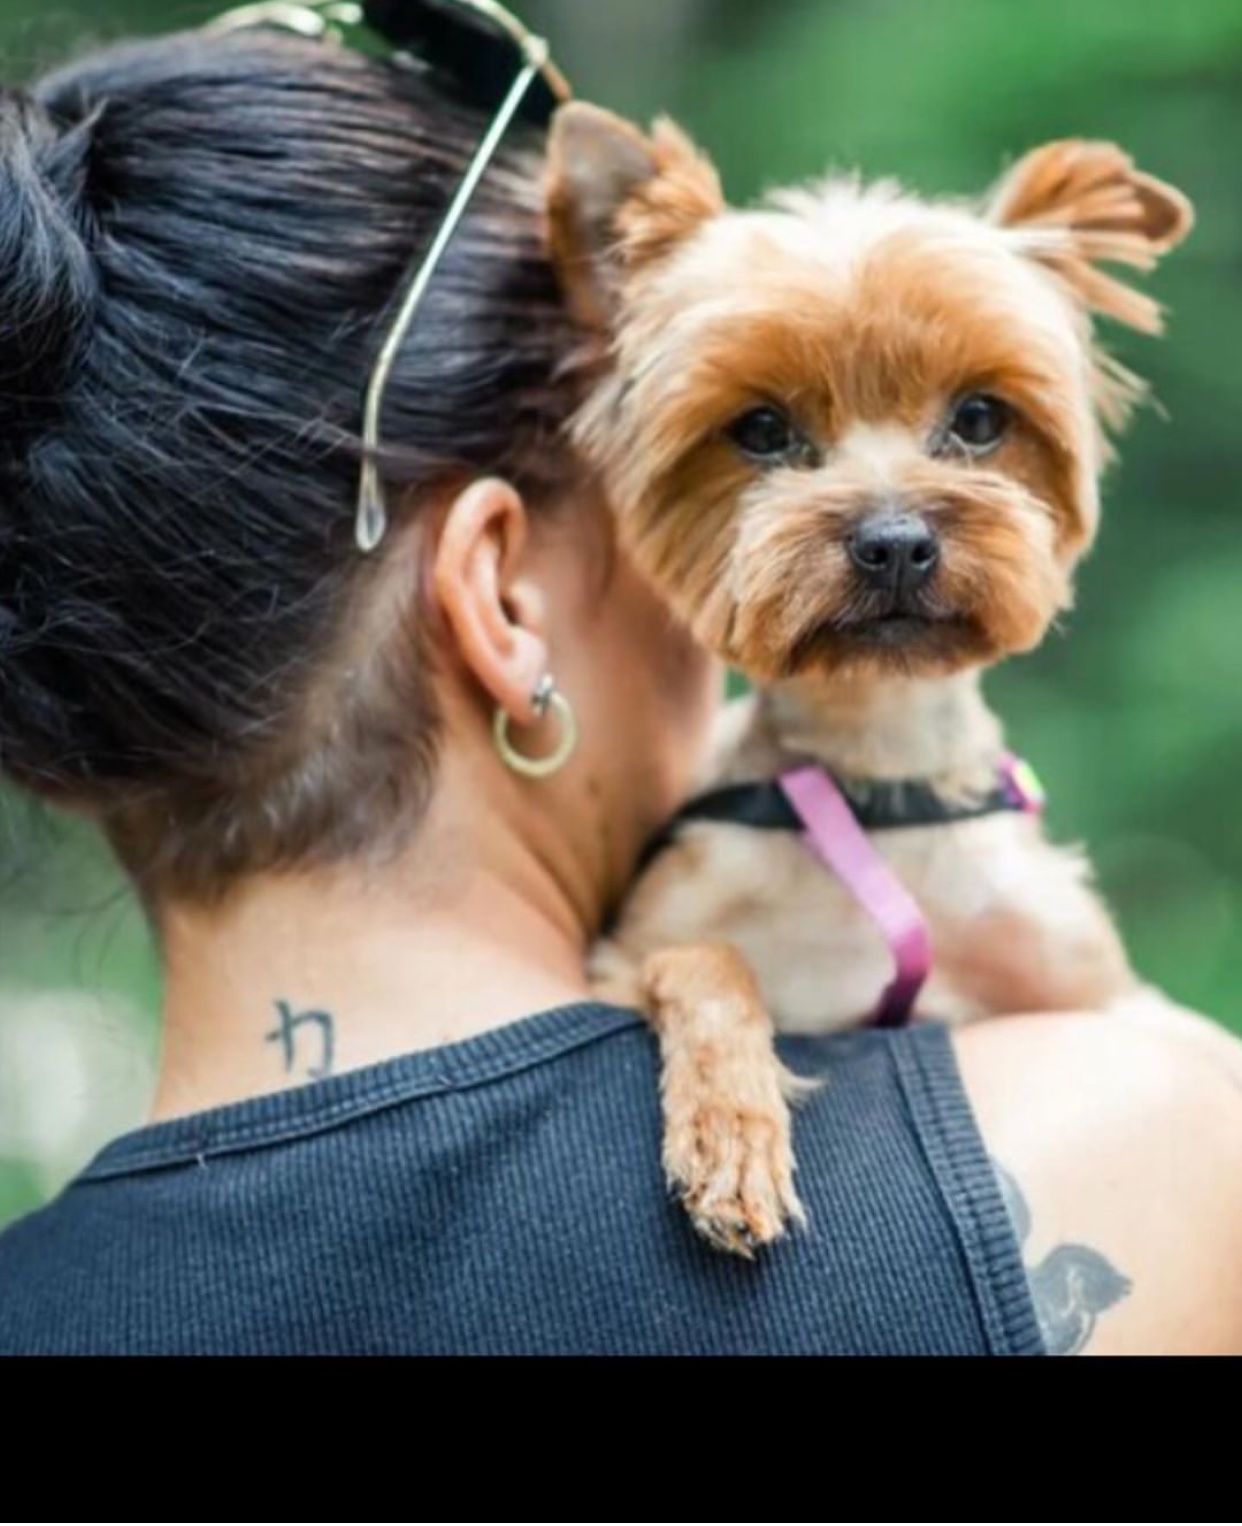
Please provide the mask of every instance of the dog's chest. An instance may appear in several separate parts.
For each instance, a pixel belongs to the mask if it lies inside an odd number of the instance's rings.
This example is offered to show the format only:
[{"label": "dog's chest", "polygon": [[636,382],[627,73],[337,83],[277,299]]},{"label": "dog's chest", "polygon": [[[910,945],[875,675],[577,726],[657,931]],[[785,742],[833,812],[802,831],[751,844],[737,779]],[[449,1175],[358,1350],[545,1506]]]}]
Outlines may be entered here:
[{"label": "dog's chest", "polygon": [[[713,886],[710,936],[735,944],[754,968],[777,1027],[788,1032],[823,1032],[857,1026],[869,1017],[894,973],[893,955],[877,925],[838,878],[795,833],[712,823],[691,826],[702,879]],[[952,1022],[985,1015],[989,1010],[966,977],[978,954],[979,940],[1036,917],[1045,921],[1048,874],[1071,875],[1071,863],[1042,840],[1036,822],[1016,814],[1002,814],[958,823],[876,832],[871,843],[918,903],[932,934],[934,970],[918,1004],[918,1012]]]}]

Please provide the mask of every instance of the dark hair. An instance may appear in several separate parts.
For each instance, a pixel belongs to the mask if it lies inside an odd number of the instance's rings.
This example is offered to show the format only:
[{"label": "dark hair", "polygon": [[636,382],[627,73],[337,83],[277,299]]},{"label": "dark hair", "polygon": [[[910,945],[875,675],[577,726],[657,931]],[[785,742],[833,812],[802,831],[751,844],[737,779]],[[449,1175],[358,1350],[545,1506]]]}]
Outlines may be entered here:
[{"label": "dark hair", "polygon": [[[417,819],[435,758],[428,643],[416,619],[414,578],[384,589],[385,551],[365,559],[352,545],[362,391],[410,261],[430,240],[486,123],[418,71],[332,45],[257,31],[217,37],[193,32],[98,54],[0,100],[0,766],[29,787],[95,813],[147,891],[206,897],[246,872],[351,853]],[[389,386],[384,424],[393,545],[405,520],[438,489],[479,471],[503,473],[538,501],[569,468],[558,436],[573,401],[563,365],[573,340],[543,248],[538,158],[510,147],[492,167],[434,283]]]}]

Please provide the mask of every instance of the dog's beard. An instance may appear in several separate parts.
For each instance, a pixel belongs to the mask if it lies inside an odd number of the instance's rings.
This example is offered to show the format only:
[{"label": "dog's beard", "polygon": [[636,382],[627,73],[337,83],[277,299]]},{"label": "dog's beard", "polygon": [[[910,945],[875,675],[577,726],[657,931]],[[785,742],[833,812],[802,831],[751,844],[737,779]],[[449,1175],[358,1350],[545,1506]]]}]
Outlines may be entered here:
[{"label": "dog's beard", "polygon": [[987,661],[993,655],[987,632],[970,616],[927,607],[887,608],[873,593],[863,590],[791,643],[784,676],[798,676],[812,670],[830,672],[866,668],[915,675],[949,671]]},{"label": "dog's beard", "polygon": [[[939,538],[940,566],[923,587],[900,595],[869,587],[851,565],[846,547],[851,532],[867,508],[855,492],[835,497],[791,484],[746,501],[732,518],[717,517],[711,547],[685,533],[679,516],[696,516],[696,504],[683,498],[674,517],[651,516],[630,549],[703,644],[760,683],[818,670],[829,674],[849,668],[928,676],[993,662],[1036,645],[1059,610],[1068,604],[1068,573],[1057,550],[1054,512],[1013,480],[994,473],[974,479],[966,489],[939,481],[934,499],[907,494],[902,501],[925,518]],[[694,549],[683,568],[679,549]],[[705,520],[700,516],[691,521],[701,533]]]}]

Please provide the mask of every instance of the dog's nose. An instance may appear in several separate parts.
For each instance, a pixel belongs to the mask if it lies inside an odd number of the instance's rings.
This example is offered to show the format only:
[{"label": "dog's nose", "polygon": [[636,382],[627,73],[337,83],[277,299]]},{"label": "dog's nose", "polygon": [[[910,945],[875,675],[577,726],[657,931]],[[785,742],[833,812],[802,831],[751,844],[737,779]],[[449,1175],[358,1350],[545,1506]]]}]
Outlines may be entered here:
[{"label": "dog's nose", "polygon": [[872,515],[862,521],[850,537],[847,548],[850,559],[856,569],[873,587],[894,592],[917,589],[929,579],[937,566],[940,554],[939,540],[923,520],[916,514],[885,512]]}]

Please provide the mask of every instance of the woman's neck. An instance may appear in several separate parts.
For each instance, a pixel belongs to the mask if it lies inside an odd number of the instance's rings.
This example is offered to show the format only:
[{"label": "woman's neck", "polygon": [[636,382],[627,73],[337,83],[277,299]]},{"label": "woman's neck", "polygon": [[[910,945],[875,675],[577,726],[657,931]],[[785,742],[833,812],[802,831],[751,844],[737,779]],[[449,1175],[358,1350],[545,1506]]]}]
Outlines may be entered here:
[{"label": "woman's neck", "polygon": [[594,920],[590,893],[557,875],[555,854],[505,831],[501,823],[462,829],[431,821],[408,853],[390,863],[257,879],[215,908],[170,909],[162,923],[167,979],[163,1054],[153,1116],[157,1121],[287,1087],[456,1040],[588,995],[582,962]]}]

